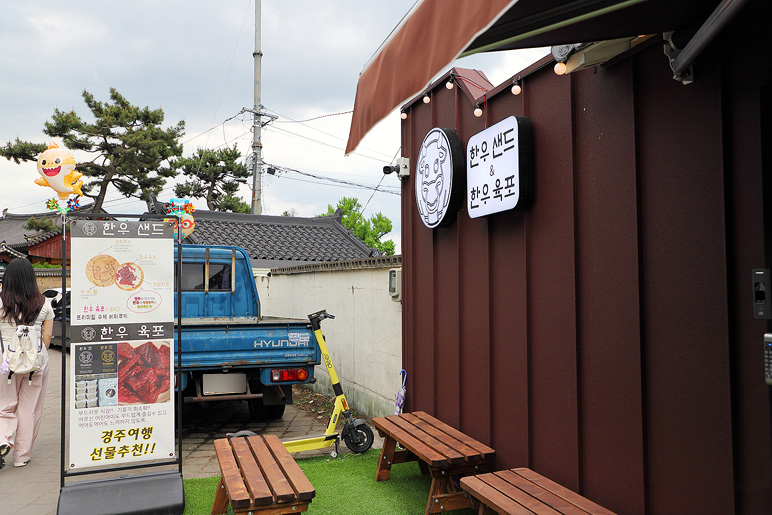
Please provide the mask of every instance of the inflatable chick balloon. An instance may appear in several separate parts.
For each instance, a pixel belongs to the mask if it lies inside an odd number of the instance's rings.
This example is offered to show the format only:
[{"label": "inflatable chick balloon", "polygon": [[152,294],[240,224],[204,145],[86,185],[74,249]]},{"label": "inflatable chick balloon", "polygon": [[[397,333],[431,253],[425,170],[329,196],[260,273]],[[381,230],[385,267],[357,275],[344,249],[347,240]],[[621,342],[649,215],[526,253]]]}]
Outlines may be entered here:
[{"label": "inflatable chick balloon", "polygon": [[181,240],[190,235],[195,230],[195,221],[192,214],[195,209],[192,203],[185,199],[180,199],[172,198],[166,205],[167,214],[176,215],[180,218],[164,218],[164,221],[174,221],[174,236],[176,240],[181,235]]},{"label": "inflatable chick balloon", "polygon": [[83,195],[81,188],[83,181],[79,180],[83,173],[75,171],[76,162],[71,152],[66,149],[59,148],[56,143],[50,142],[46,151],[40,154],[37,161],[37,168],[41,177],[35,180],[35,183],[41,186],[47,186],[57,191],[60,200],[64,200],[68,198],[70,194]]}]

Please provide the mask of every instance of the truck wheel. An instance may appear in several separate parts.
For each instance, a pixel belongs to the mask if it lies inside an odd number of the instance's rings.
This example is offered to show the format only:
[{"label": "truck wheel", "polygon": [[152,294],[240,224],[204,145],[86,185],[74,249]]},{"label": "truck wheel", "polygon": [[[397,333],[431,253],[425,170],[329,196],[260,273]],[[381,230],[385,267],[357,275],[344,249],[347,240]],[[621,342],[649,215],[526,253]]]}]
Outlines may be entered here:
[{"label": "truck wheel", "polygon": [[285,405],[265,405],[262,399],[249,399],[248,402],[249,410],[251,418],[258,420],[276,420],[282,418],[285,411]]},{"label": "truck wheel", "polygon": [[362,424],[353,428],[352,434],[346,434],[344,440],[347,447],[354,453],[362,453],[370,449],[374,441],[374,435],[372,429],[365,424]]}]

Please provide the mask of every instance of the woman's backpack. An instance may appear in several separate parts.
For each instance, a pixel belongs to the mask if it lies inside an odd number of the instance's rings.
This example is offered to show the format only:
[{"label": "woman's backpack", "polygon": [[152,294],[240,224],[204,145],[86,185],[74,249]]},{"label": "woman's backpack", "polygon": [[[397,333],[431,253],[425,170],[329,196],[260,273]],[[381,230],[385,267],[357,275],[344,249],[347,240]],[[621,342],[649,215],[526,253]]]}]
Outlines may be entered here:
[{"label": "woman's backpack", "polygon": [[10,383],[13,374],[29,374],[29,380],[31,384],[33,374],[42,368],[43,362],[42,347],[43,349],[42,333],[35,326],[21,325],[17,325],[13,338],[9,345],[7,351],[4,347],[1,331],[0,334],[0,349],[2,349],[2,355],[7,357],[9,371],[8,374],[8,383]]}]

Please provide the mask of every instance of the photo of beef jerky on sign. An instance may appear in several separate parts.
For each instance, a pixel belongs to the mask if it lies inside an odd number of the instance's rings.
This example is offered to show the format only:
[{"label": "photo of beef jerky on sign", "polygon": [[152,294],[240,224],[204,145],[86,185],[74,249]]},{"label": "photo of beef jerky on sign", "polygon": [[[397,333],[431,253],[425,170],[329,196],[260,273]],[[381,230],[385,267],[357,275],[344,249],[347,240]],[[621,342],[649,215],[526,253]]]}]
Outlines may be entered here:
[{"label": "photo of beef jerky on sign", "polygon": [[120,266],[118,260],[112,256],[101,254],[93,257],[88,261],[85,271],[88,280],[95,285],[99,287],[106,287],[115,283],[116,273]]},{"label": "photo of beef jerky on sign", "polygon": [[144,277],[144,272],[139,266],[133,263],[122,263],[115,274],[115,284],[124,291],[131,291],[137,289],[142,284]]},{"label": "photo of beef jerky on sign", "polygon": [[122,342],[118,344],[118,405],[147,404],[166,402],[170,400],[170,363],[171,357],[170,346],[167,341],[157,342],[150,341],[142,344],[133,344]]}]

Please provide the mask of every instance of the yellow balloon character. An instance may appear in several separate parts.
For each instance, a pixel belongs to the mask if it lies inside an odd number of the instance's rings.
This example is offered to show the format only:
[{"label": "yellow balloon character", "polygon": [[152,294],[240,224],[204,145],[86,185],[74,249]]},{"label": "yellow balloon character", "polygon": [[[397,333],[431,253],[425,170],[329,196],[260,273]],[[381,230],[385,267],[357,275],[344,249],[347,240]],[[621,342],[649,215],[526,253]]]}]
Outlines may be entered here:
[{"label": "yellow balloon character", "polygon": [[64,200],[68,198],[70,194],[83,195],[81,188],[83,181],[77,180],[82,176],[82,172],[75,171],[76,162],[72,154],[66,149],[60,149],[55,142],[51,142],[46,150],[38,157],[37,164],[37,169],[41,176],[34,182],[41,186],[47,186],[57,191],[60,200]]}]

